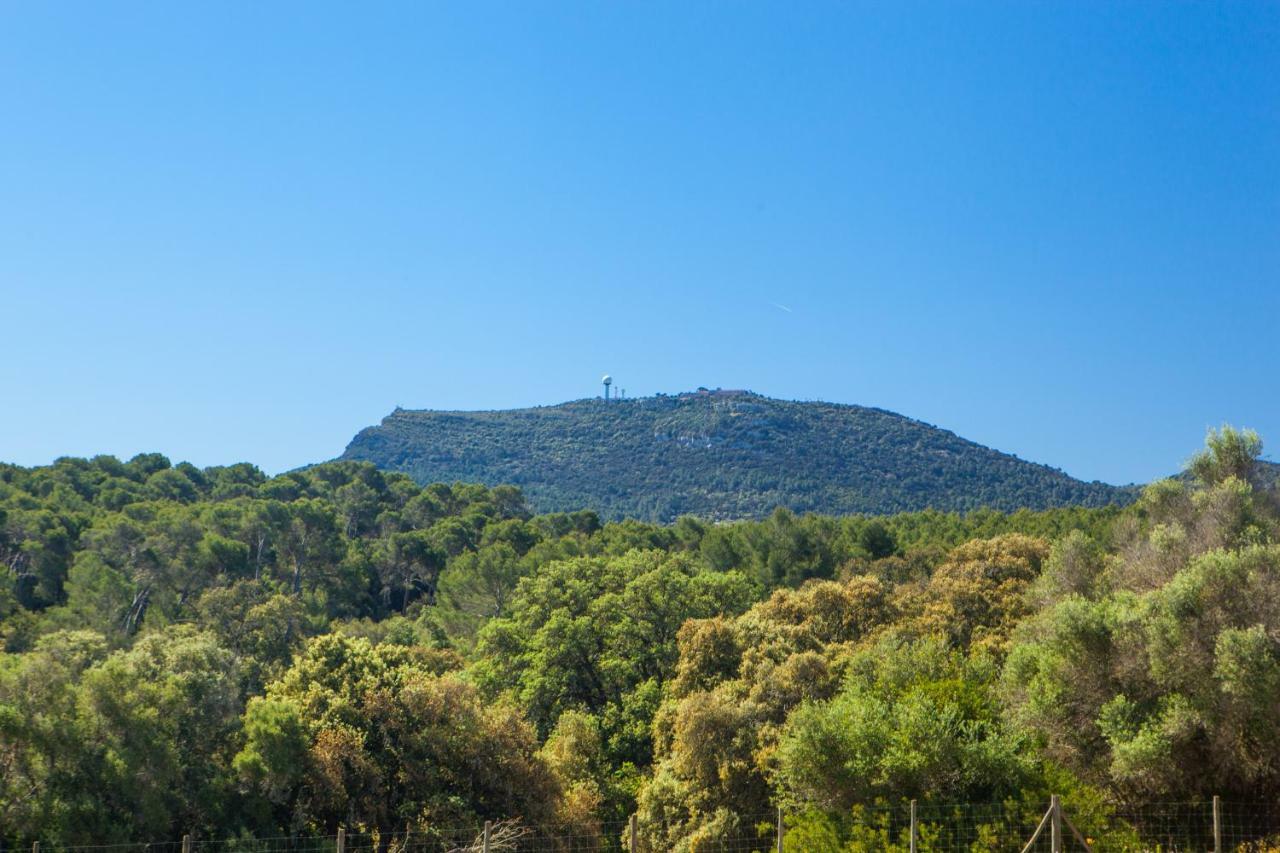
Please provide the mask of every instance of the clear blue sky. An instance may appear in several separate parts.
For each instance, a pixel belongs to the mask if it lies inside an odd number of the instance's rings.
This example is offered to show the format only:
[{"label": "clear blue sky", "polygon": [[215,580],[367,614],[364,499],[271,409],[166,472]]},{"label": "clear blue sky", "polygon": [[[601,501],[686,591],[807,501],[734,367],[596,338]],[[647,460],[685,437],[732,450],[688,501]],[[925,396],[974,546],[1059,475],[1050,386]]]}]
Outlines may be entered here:
[{"label": "clear blue sky", "polygon": [[1280,11],[1276,3],[491,3],[0,3],[0,459],[35,465],[59,456],[156,450],[203,465],[249,460],[272,472],[337,455],[355,432],[399,404],[412,408],[494,408],[549,403],[596,394],[604,371],[634,395],[718,386],[887,407],[1090,480],[1140,481],[1175,470],[1214,423],[1253,425],[1280,452]]}]

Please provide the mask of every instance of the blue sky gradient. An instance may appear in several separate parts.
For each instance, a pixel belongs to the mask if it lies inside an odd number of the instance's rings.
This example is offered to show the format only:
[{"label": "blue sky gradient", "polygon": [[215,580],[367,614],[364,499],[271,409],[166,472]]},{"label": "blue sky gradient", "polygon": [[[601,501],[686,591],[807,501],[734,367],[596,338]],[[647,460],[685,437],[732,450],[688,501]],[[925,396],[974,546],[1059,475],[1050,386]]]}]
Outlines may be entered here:
[{"label": "blue sky gradient", "polygon": [[331,457],[392,408],[496,408],[549,403],[596,394],[604,371],[631,395],[738,386],[781,397],[858,403],[892,409],[1090,480],[1141,481],[1174,471],[1219,422],[1253,426],[1280,448],[1280,4],[1102,3],[1056,3],[140,3],[0,3],[0,341],[0,459],[34,465],[59,456],[156,450],[203,465],[250,460],[273,472]]}]

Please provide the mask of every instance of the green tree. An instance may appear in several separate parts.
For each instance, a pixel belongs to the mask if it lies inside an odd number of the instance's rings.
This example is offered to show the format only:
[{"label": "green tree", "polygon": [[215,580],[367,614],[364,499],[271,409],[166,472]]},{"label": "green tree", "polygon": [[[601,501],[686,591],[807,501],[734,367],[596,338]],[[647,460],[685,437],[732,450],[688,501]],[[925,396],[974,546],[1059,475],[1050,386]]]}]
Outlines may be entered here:
[{"label": "green tree", "polygon": [[481,631],[476,676],[493,694],[509,690],[542,733],[549,733],[562,712],[573,709],[601,715],[605,740],[614,763],[648,761],[651,721],[663,683],[675,670],[678,630],[687,619],[740,611],[751,601],[750,587],[741,575],[707,572],[686,558],[652,551],[635,551],[620,557],[575,559],[550,563],[520,582],[508,616],[493,620]]},{"label": "green tree", "polygon": [[827,811],[843,811],[858,803],[916,798],[938,802],[997,802],[1031,785],[1037,767],[1026,744],[1004,726],[994,688],[1000,669],[990,657],[979,654],[971,657],[938,639],[907,641],[890,636],[851,657],[842,689],[831,700],[806,703],[789,716],[780,741],[776,784],[784,799],[798,806],[816,806]]},{"label": "green tree", "polygon": [[1206,447],[1192,457],[1187,466],[1188,473],[1201,483],[1208,486],[1217,485],[1232,477],[1253,484],[1257,468],[1257,463],[1262,453],[1263,443],[1257,432],[1248,429],[1240,430],[1224,424],[1219,430],[1210,429],[1206,438]]},{"label": "green tree", "polygon": [[418,597],[425,596],[429,602],[434,601],[439,573],[445,564],[447,555],[430,531],[410,531],[392,534],[378,543],[375,559],[381,584],[381,593],[384,605],[402,612]]},{"label": "green tree", "polygon": [[441,574],[439,582],[439,604],[456,635],[472,638],[480,625],[489,619],[507,615],[519,580],[529,571],[513,548],[503,540],[474,552],[467,552],[452,560]]},{"label": "green tree", "polygon": [[877,519],[870,522],[863,526],[859,534],[858,543],[862,549],[871,559],[876,560],[891,556],[897,549],[897,544],[887,527],[883,522]]},{"label": "green tree", "polygon": [[443,828],[517,816],[532,824],[553,820],[557,793],[554,778],[538,754],[532,730],[510,705],[483,702],[475,689],[455,675],[441,672],[441,664],[452,660],[419,648],[372,644],[362,639],[327,634],[314,640],[281,679],[268,686],[265,697],[252,699],[245,715],[245,744],[234,763],[245,782],[276,808],[279,819],[292,814],[307,827],[332,833],[339,825],[377,833],[383,850],[393,834],[408,827],[430,839]]},{"label": "green tree", "polygon": [[106,645],[100,635],[84,632],[49,635],[33,653],[0,661],[0,763],[5,764],[4,821],[17,835],[77,844],[173,837],[186,832],[224,831],[236,812],[230,773],[231,742],[241,711],[235,659],[210,636],[184,626],[145,636],[133,648],[102,656]]},{"label": "green tree", "polygon": [[1019,629],[1003,678],[1013,720],[1042,741],[1046,753],[1133,801],[1154,798],[1192,799],[1211,795],[1268,800],[1280,793],[1280,722],[1274,690],[1280,678],[1280,552],[1273,502],[1258,495],[1248,482],[1248,466],[1260,445],[1247,434],[1227,429],[1210,436],[1206,451],[1192,462],[1200,487],[1169,480],[1148,487],[1138,507],[1138,519],[1115,553],[1103,558],[1067,544],[1050,564],[1044,583],[1067,594],[1059,599],[1045,598],[1045,609]]}]

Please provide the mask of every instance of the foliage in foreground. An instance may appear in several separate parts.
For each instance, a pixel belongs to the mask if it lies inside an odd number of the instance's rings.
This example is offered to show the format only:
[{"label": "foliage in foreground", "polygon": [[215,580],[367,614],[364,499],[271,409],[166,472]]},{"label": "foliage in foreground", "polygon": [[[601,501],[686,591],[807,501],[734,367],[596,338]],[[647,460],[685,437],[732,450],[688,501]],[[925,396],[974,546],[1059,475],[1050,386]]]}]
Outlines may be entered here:
[{"label": "foliage in foreground", "polygon": [[791,843],[807,850],[897,849],[903,803],[918,799],[933,844],[999,846],[1027,832],[1051,791],[1067,797],[1082,828],[1121,847],[1146,828],[1122,816],[1151,802],[1224,797],[1265,803],[1280,795],[1280,509],[1257,459],[1257,437],[1224,429],[1190,465],[1195,477],[1154,484],[1133,508],[835,518],[776,512],[764,521],[714,525],[687,517],[667,527],[631,521],[603,524],[590,512],[532,516],[516,489],[416,484],[365,465],[339,462],[268,480],[249,465],[200,470],[158,458],[65,460],[41,469],[0,466],[0,553],[9,577],[0,595],[0,836],[8,843],[77,843],[169,838],[332,833],[340,824],[384,840],[407,831],[424,840],[505,817],[594,844],[617,843],[616,827],[634,813],[652,849],[687,851],[750,837],[768,845],[768,817],[779,803],[792,815]]}]

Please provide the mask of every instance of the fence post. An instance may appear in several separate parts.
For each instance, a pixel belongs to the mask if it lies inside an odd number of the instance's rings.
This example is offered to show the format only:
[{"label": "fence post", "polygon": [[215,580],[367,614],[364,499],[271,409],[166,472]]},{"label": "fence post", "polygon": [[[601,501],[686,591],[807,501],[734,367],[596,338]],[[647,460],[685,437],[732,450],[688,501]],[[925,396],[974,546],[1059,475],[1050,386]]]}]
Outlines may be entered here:
[{"label": "fence post", "polygon": [[182,841],[182,853],[191,853],[191,836],[188,834],[184,834]]},{"label": "fence post", "polygon": [[490,853],[491,847],[491,839],[492,821],[486,820],[484,825],[482,841],[482,849],[483,853]]},{"label": "fence post", "polygon": [[1051,811],[1051,847],[1052,853],[1062,853],[1061,807],[1059,795],[1051,795],[1050,813]]},{"label": "fence post", "polygon": [[346,837],[345,828],[340,826],[337,831],[336,846],[336,853],[345,853],[345,843]]},{"label": "fence post", "polygon": [[32,853],[39,853],[40,849],[40,841],[34,841],[32,845]]},{"label": "fence post", "polygon": [[909,853],[917,853],[918,826],[917,821],[917,800],[913,798],[910,802],[910,824]]},{"label": "fence post", "polygon": [[630,815],[629,828],[629,853],[638,853],[638,836],[636,815]]},{"label": "fence post", "polygon": [[1220,799],[1219,795],[1214,795],[1212,802],[1212,809],[1214,853],[1222,853],[1221,834]]},{"label": "fence post", "polygon": [[777,809],[776,832],[776,853],[783,853],[784,849],[784,842],[785,832],[783,814],[783,810],[780,805]]}]

